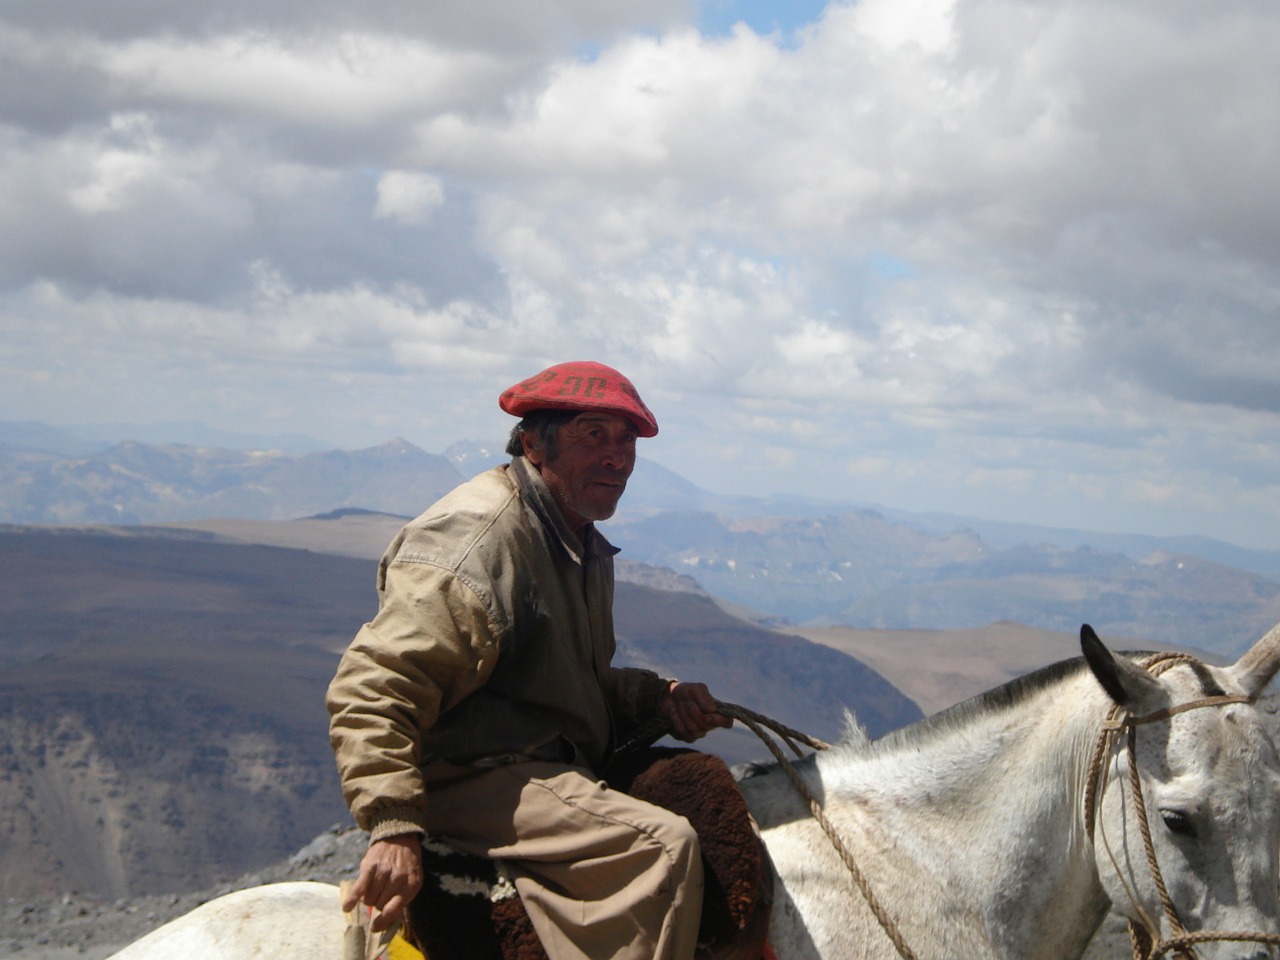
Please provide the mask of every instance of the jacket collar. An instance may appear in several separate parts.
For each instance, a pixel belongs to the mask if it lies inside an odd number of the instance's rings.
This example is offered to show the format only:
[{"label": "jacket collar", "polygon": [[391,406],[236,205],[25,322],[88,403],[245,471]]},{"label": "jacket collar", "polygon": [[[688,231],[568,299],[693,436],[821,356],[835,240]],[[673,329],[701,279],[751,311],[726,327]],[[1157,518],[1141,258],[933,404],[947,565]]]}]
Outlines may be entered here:
[{"label": "jacket collar", "polygon": [[585,558],[600,554],[611,556],[620,552],[596,528],[594,522],[588,522],[583,528],[581,538],[570,528],[554,497],[539,472],[522,456],[517,456],[511,461],[510,470],[522,500],[534,511],[546,529],[557,538],[574,561],[581,565]]}]

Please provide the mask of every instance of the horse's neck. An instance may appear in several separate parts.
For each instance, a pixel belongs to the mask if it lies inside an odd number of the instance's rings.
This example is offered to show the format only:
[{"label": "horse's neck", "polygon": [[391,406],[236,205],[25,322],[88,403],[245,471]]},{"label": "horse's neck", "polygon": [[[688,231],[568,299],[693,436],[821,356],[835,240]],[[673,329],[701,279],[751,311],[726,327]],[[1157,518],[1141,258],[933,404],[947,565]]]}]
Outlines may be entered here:
[{"label": "horse's neck", "polygon": [[862,856],[882,861],[867,868],[886,877],[886,897],[908,904],[924,895],[953,900],[952,909],[969,915],[975,928],[1000,926],[1008,938],[1036,944],[1007,954],[1021,956],[1077,956],[1105,910],[1105,901],[1090,859],[1081,803],[1089,757],[1104,708],[1093,687],[1077,679],[1041,691],[1023,703],[970,716],[954,726],[934,723],[889,738],[864,750],[820,755],[810,775],[836,830],[855,836]]},{"label": "horse's neck", "polygon": [[1079,812],[1088,762],[1105,707],[1083,706],[1090,686],[1070,681],[1045,690],[1016,706],[975,713],[951,724],[925,722],[847,758],[836,753],[816,759],[824,793],[883,801],[886,812],[903,811],[903,816],[942,820],[948,831],[972,822],[973,829],[998,843],[1001,834],[990,829],[998,823],[1052,817],[1057,827],[1083,826],[1072,821]]}]

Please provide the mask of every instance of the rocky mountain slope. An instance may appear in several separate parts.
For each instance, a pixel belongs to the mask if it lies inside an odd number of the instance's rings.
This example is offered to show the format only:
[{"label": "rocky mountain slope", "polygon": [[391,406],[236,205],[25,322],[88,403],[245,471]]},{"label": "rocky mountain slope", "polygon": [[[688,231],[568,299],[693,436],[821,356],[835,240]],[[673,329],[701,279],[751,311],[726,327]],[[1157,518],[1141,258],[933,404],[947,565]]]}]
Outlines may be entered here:
[{"label": "rocky mountain slope", "polygon": [[193,539],[17,529],[0,532],[0,578],[6,585],[0,610],[0,896],[73,889],[109,896],[171,890],[233,877],[257,862],[298,846],[345,812],[334,784],[321,697],[340,648],[373,605],[367,566],[347,559],[260,547],[218,545]]},{"label": "rocky mountain slope", "polygon": [[163,924],[220,895],[262,884],[302,879],[336,883],[355,876],[361,855],[367,844],[367,835],[351,827],[333,826],[282,859],[231,879],[199,890],[112,899],[78,892],[0,899],[0,960],[102,960]]}]

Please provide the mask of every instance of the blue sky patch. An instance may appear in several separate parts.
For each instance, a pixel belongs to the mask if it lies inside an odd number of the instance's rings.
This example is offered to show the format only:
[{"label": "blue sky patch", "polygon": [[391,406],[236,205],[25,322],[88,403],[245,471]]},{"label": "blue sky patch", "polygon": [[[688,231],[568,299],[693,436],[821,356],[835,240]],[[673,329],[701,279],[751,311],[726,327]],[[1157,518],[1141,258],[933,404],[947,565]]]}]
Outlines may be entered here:
[{"label": "blue sky patch", "polygon": [[744,22],[756,33],[765,35],[777,30],[789,38],[800,27],[818,20],[826,6],[826,0],[788,0],[784,3],[777,0],[702,0],[699,24],[702,33],[709,36],[723,36],[729,34],[735,23]]}]

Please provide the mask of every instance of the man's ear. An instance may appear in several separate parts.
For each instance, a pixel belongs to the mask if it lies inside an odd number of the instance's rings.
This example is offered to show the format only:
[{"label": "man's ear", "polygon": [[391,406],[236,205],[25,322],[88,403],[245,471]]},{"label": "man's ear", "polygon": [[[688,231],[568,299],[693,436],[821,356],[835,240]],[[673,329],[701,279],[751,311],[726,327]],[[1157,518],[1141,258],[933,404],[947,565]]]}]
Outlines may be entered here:
[{"label": "man's ear", "polygon": [[544,452],[542,448],[535,445],[535,439],[531,432],[523,431],[519,434],[523,452],[526,459],[532,465],[536,468],[540,468],[544,459]]}]

